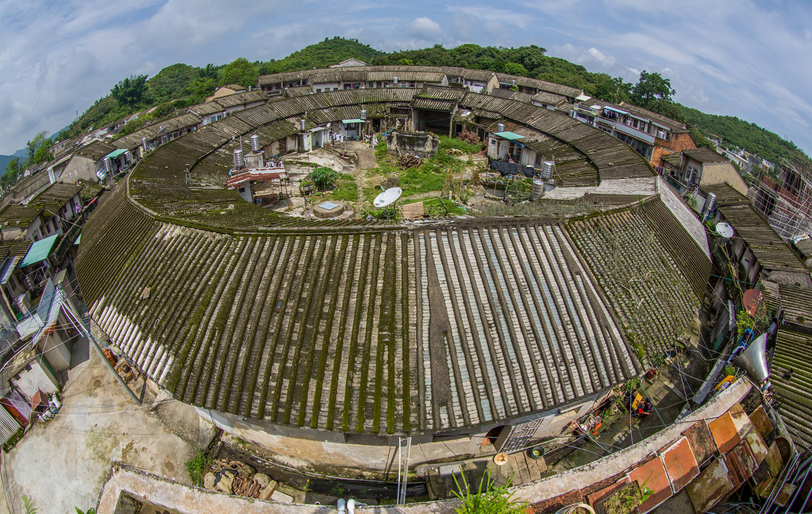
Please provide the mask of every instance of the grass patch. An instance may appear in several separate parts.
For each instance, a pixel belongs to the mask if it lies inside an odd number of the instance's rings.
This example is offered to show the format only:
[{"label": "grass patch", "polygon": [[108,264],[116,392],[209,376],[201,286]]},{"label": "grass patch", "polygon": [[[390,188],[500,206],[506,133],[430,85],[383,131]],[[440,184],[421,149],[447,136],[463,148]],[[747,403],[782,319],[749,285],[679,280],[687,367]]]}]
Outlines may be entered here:
[{"label": "grass patch", "polygon": [[210,468],[210,461],[203,450],[198,449],[195,455],[185,463],[185,465],[193,484],[202,487],[203,485],[203,478]]},{"label": "grass patch", "polygon": [[[418,194],[444,190],[446,186],[447,176],[450,173],[457,175],[465,171],[466,163],[442,152],[429,159],[424,159],[419,166],[403,170],[398,167],[396,158],[388,154],[385,141],[377,145],[375,150],[377,166],[372,172],[383,177],[394,175],[399,177],[398,187],[403,188],[403,199]],[[380,193],[380,189],[376,187],[367,187],[364,191],[364,199],[371,202]],[[464,141],[454,140],[455,144],[468,145]]]},{"label": "grass patch", "polygon": [[358,187],[354,178],[348,174],[340,174],[337,179],[333,190],[328,192],[324,195],[325,199],[338,201],[353,202],[358,202]]},{"label": "grass patch", "polygon": [[449,137],[450,136],[439,135],[439,152],[443,152],[447,149],[456,149],[461,151],[466,154],[476,154],[482,150],[482,144],[475,144],[469,143],[460,139]]}]

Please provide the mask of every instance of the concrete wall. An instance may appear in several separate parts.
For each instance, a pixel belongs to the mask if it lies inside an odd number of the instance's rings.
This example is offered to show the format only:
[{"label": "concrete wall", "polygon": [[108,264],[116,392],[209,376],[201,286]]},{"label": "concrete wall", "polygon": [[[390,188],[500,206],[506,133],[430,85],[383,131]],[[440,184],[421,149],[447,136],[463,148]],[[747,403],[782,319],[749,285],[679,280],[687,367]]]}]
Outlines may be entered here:
[{"label": "concrete wall", "polygon": [[[272,452],[279,463],[296,468],[327,472],[337,467],[357,469],[359,473],[371,473],[387,474],[391,478],[397,474],[397,436],[387,437],[324,431],[282,426],[257,420],[243,419],[237,416],[201,408],[196,408],[201,417],[233,436],[259,445]],[[482,443],[485,433],[474,436],[462,436],[456,439],[445,439],[441,442],[418,443],[413,437],[411,464],[415,466],[423,463],[444,460],[457,460],[473,455]],[[314,469],[313,463],[320,463],[323,469]]]},{"label": "concrete wall", "polygon": [[74,183],[81,180],[93,183],[98,183],[98,177],[95,172],[99,167],[95,161],[89,158],[77,155],[74,155],[62,173],[60,180],[65,183]]},{"label": "concrete wall", "polygon": [[704,226],[697,218],[691,209],[687,206],[673,189],[663,178],[658,176],[657,179],[657,189],[663,202],[679,222],[688,232],[706,256],[710,259],[710,253]]},{"label": "concrete wall", "polygon": [[725,184],[726,183],[739,192],[746,196],[748,191],[748,188],[744,180],[735,168],[731,163],[719,163],[717,164],[711,164],[704,166],[703,172],[700,182],[700,186]]},{"label": "concrete wall", "polygon": [[[97,510],[98,514],[114,514],[118,503],[127,495],[142,499],[180,514],[230,512],[239,512],[248,514],[259,513],[327,514],[336,511],[334,506],[287,504],[254,500],[237,496],[221,494],[172,482],[119,463],[115,463],[102,490]],[[653,436],[634,445],[581,467],[537,481],[525,484],[514,489],[516,499],[531,502],[541,502],[574,491],[584,489],[638,466],[658,452],[682,437],[682,432],[699,420],[711,420],[721,416],[750,392],[752,386],[745,380],[740,380],[713,398],[706,404]],[[456,499],[385,507],[358,507],[355,511],[385,514],[452,514],[460,504]]]},{"label": "concrete wall", "polygon": [[58,391],[57,379],[39,362],[35,361],[30,363],[32,369],[24,371],[19,374],[20,378],[11,380],[29,399],[39,390],[49,394],[52,394]]},{"label": "concrete wall", "polygon": [[439,146],[439,139],[434,135],[426,133],[392,132],[387,139],[388,150],[390,154],[395,156],[404,155],[416,155],[422,158],[429,158],[433,156],[437,153]]}]

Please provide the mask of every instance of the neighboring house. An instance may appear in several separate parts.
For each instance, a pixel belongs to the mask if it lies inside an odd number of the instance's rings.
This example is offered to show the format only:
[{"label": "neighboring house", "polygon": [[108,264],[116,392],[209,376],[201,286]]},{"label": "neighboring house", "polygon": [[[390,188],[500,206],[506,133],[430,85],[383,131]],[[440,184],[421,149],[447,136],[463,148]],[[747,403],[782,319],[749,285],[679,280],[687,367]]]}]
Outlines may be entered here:
[{"label": "neighboring house", "polygon": [[328,67],[331,68],[353,67],[358,66],[366,66],[366,62],[358,60],[354,58],[350,58],[344,60],[337,64],[331,65]]},{"label": "neighboring house", "polygon": [[140,160],[146,153],[170,141],[195,130],[202,122],[200,117],[192,113],[187,113],[180,116],[160,121],[114,141],[113,146],[119,149],[128,150]]},{"label": "neighboring house", "polygon": [[756,210],[748,198],[729,185],[725,184],[701,187],[705,193],[713,193],[716,197],[717,220],[729,223],[735,231],[734,237],[727,242],[731,259],[739,265],[739,280],[748,284],[754,284],[765,280],[787,285],[797,284],[806,289],[812,289],[812,280],[808,269],[799,258],[771,226],[769,222]]},{"label": "neighboring house", "polygon": [[189,107],[189,112],[197,116],[201,119],[201,126],[218,121],[232,113],[261,105],[267,101],[267,96],[260,90],[238,93],[232,95],[216,98],[211,101]]},{"label": "neighboring house", "polygon": [[220,98],[248,91],[245,87],[235,84],[229,84],[217,88],[214,94],[206,98],[207,102]]},{"label": "neighboring house", "polygon": [[107,175],[107,167],[111,166],[114,172],[127,168],[135,162],[130,155],[129,161],[126,155],[120,155],[110,158],[115,161],[106,165],[104,161],[108,156],[115,155],[117,148],[101,141],[93,141],[75,150],[66,162],[54,166],[54,174],[61,181],[67,183],[75,183],[80,181],[96,183],[101,182],[101,177]]},{"label": "neighboring house", "polygon": [[697,186],[702,187],[727,184],[743,195],[747,194],[748,188],[746,183],[731,162],[723,156],[710,149],[702,148],[695,148],[681,152],[678,166],[676,156],[667,156],[666,165],[667,174],[677,180],[687,188],[691,188]]},{"label": "neighboring house", "polygon": [[768,218],[771,224],[786,241],[797,236],[812,233],[812,171],[800,164],[784,161],[778,168],[776,178],[766,173],[762,174],[760,180],[753,185],[749,195],[757,209]]},{"label": "neighboring house", "polygon": [[51,183],[48,172],[42,170],[24,177],[20,179],[6,191],[0,203],[0,208],[13,203],[24,203],[37,194]]},{"label": "neighboring house", "polygon": [[63,183],[53,183],[33,199],[30,204],[43,205],[43,219],[45,223],[45,236],[69,231],[75,220],[81,221],[81,214],[83,206],[81,194],[82,186]]},{"label": "neighboring house", "polygon": [[589,97],[580,97],[570,112],[571,117],[578,120],[601,129],[628,144],[647,159],[660,172],[665,165],[664,159],[667,155],[696,147],[685,125],[658,114],[627,103],[617,104]]},{"label": "neighboring house", "polygon": [[577,98],[583,94],[583,90],[563,85],[532,78],[500,73],[496,75],[500,88],[509,88],[532,96],[542,92],[550,93],[565,97],[568,103],[573,103]]},{"label": "neighboring house", "polygon": [[26,239],[32,241],[36,241],[44,237],[43,228],[44,224],[42,215],[44,207],[36,205],[28,205],[12,204],[0,209],[0,235],[3,241],[9,241],[19,239]]}]

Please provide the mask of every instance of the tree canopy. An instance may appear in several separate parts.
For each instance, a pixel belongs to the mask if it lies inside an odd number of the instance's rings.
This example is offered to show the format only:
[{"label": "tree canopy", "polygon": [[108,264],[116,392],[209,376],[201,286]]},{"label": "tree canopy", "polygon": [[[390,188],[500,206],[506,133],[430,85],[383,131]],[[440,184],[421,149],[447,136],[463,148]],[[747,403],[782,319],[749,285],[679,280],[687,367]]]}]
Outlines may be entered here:
[{"label": "tree canopy", "polygon": [[48,138],[48,131],[42,131],[35,136],[35,138],[27,142],[28,152],[28,163],[40,164],[52,160],[53,156],[52,151],[53,141]]},{"label": "tree canopy", "polygon": [[111,96],[123,105],[133,106],[141,102],[147,91],[147,87],[146,83],[147,75],[140,75],[126,78],[114,86],[111,90]]},{"label": "tree canopy", "polygon": [[238,84],[246,88],[253,85],[256,85],[259,73],[252,63],[242,57],[235,60],[223,68],[223,72],[220,81],[220,85],[234,84]]}]

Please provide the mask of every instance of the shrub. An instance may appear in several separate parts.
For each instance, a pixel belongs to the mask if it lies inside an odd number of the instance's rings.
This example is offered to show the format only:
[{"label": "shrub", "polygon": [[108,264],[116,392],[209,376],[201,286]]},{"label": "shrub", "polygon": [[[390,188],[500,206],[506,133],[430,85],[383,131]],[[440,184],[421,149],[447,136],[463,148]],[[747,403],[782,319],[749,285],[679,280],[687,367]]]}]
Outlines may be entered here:
[{"label": "shrub", "polygon": [[338,176],[337,172],[328,167],[320,167],[313,170],[311,174],[311,178],[314,184],[319,191],[325,191],[329,189],[332,189]]},{"label": "shrub", "polygon": [[185,463],[188,472],[193,484],[200,486],[202,486],[204,477],[209,468],[209,460],[203,450],[198,449],[194,457]]},{"label": "shrub", "polygon": [[512,480],[508,479],[504,486],[496,486],[490,475],[490,469],[480,480],[478,489],[474,494],[471,490],[463,473],[461,485],[454,474],[454,480],[458,490],[452,492],[462,501],[462,506],[456,510],[457,514],[524,514],[528,508],[525,503],[513,499],[514,493],[509,491]]}]

